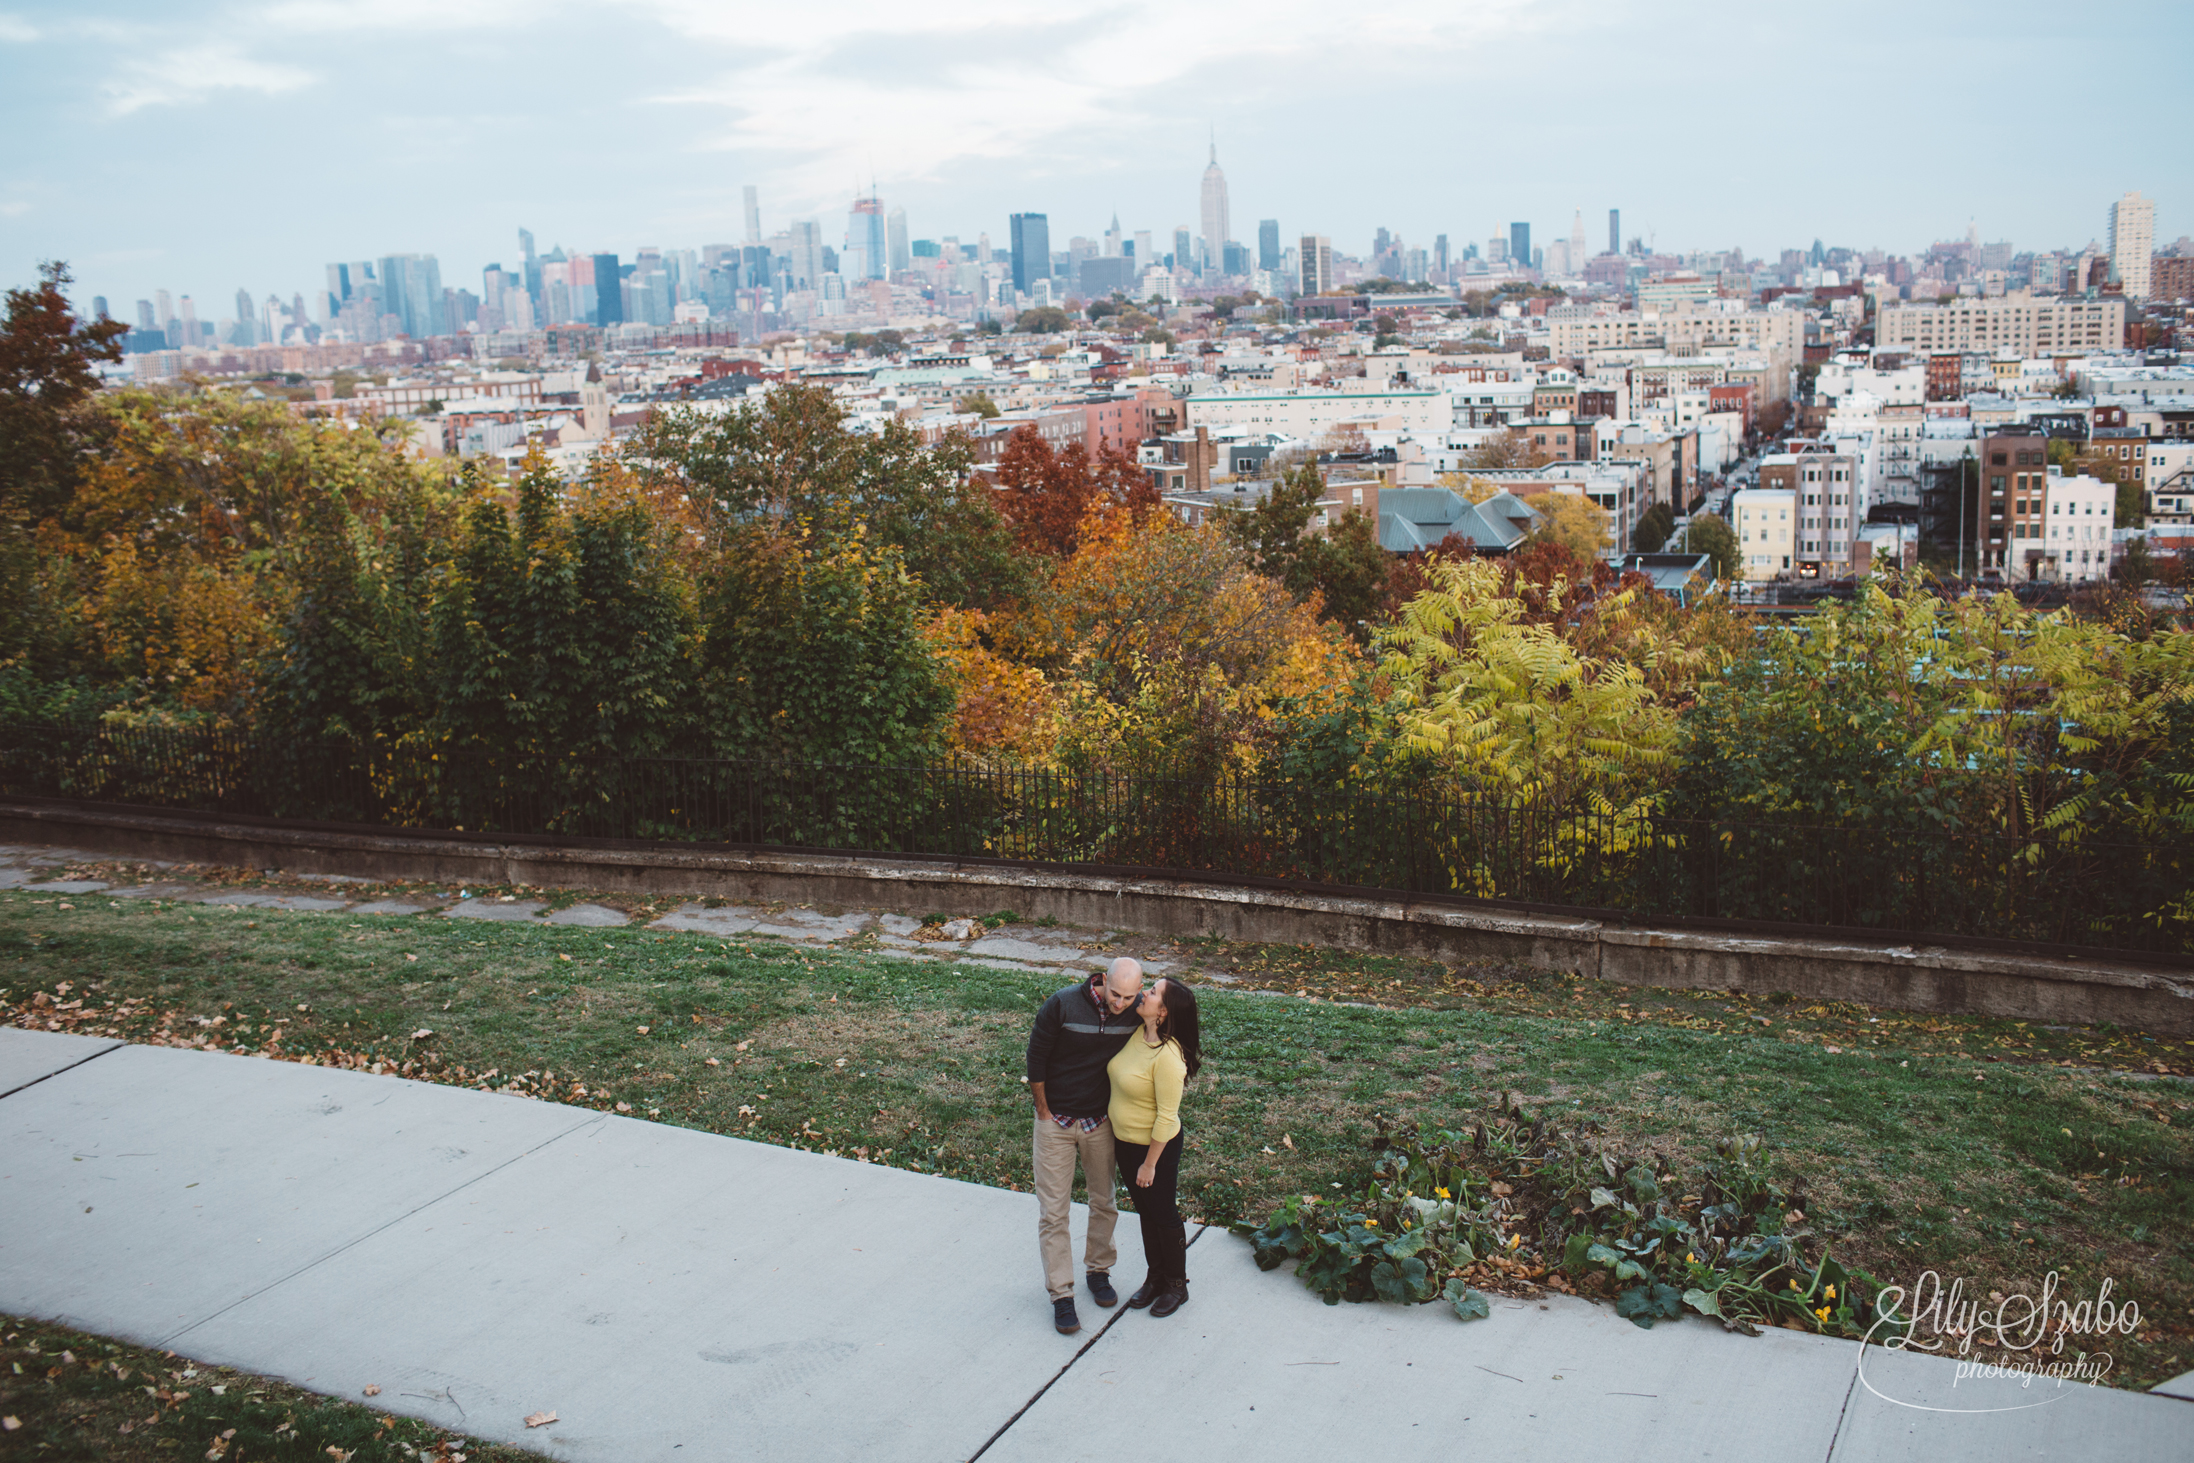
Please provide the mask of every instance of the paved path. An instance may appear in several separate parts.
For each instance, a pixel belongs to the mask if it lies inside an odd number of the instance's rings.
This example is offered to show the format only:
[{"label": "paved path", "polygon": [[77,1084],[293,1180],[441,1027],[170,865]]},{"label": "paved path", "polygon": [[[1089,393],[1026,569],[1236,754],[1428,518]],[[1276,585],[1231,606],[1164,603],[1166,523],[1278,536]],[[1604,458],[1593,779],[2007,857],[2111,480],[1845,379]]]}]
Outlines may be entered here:
[{"label": "paved path", "polygon": [[[2075,1386],[2047,1393],[1963,1383],[1946,1360],[1865,1352],[1851,1344],[1778,1332],[1747,1340],[1694,1320],[1645,1332],[1579,1300],[1503,1304],[1488,1321],[1464,1326],[1434,1307],[1323,1306],[1286,1275],[1257,1273],[1241,1240],[1207,1229],[1192,1246],[1193,1302],[1169,1321],[1086,1306],[1083,1336],[1055,1335],[1037,1271],[1033,1197],[501,1095],[259,1059],[0,1029],[0,1310],[49,1318],[352,1397],[378,1383],[377,1404],[570,1459],[1208,1460],[1451,1459],[1467,1448],[1522,1458],[1837,1460],[2057,1457],[2194,1459],[2194,1410],[2173,1399]],[[1125,1221],[1121,1277],[1141,1276],[1133,1222]],[[547,1408],[564,1420],[529,1434],[520,1419]]]}]

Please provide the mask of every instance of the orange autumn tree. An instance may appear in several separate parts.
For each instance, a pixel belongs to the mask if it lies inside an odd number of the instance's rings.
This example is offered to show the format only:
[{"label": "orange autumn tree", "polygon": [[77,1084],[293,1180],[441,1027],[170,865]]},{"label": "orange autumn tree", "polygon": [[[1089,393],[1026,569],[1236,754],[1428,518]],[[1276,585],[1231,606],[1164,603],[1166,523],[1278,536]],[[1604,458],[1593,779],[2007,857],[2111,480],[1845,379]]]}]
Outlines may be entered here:
[{"label": "orange autumn tree", "polygon": [[1044,671],[1056,699],[1054,757],[1066,763],[1131,765],[1201,776],[1254,765],[1270,739],[1278,702],[1317,701],[1342,695],[1358,662],[1352,646],[1336,627],[1319,622],[1314,603],[1298,603],[1285,587],[1247,567],[1238,546],[1212,528],[1188,528],[1166,513],[1141,515],[1125,506],[1095,509],[1079,525],[1076,550],[996,637],[1003,653]]},{"label": "orange autumn tree", "polygon": [[250,719],[263,666],[298,589],[298,555],[311,509],[323,500],[341,504],[372,533],[389,504],[430,491],[428,475],[376,430],[300,419],[281,402],[247,400],[222,392],[128,389],[103,396],[88,431],[93,446],[74,494],[35,526],[36,542],[52,583],[66,587],[70,602],[58,609],[78,621],[105,672],[186,713],[234,721]]}]

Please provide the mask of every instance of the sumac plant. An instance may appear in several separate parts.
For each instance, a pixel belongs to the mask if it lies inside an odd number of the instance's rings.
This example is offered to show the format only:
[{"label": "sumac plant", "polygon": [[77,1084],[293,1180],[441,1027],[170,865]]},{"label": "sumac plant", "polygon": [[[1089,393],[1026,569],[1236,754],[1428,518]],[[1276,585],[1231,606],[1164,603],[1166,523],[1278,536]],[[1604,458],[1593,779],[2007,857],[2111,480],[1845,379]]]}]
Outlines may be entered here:
[{"label": "sumac plant", "polygon": [[1330,1304],[1373,1299],[1413,1304],[1445,1297],[1463,1320],[1488,1315],[1488,1301],[1475,1285],[1515,1288],[1535,1284],[1613,1301],[1618,1314],[1645,1328],[1692,1310],[1748,1334],[1776,1324],[1832,1335],[1885,1337],[1900,1328],[1897,1318],[1877,1308],[1882,1282],[1837,1263],[1803,1226],[1803,1200],[1762,1171],[1757,1137],[1730,1138],[1693,1174],[1651,1154],[1626,1155],[1603,1141],[1590,1121],[1568,1127],[1528,1113],[1513,1097],[1467,1131],[1428,1130],[1379,1118],[1372,1175],[1360,1193],[1291,1196],[1260,1226],[1241,1225],[1263,1270],[1293,1262],[1295,1275]]}]

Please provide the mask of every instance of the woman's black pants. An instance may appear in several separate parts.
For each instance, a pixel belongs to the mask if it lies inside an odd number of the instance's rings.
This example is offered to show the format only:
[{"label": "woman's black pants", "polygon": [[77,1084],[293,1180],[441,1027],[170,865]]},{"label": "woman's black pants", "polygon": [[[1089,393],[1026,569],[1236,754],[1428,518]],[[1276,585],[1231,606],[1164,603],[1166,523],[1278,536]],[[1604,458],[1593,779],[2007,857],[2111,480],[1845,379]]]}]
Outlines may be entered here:
[{"label": "woman's black pants", "polygon": [[1185,1133],[1178,1133],[1163,1147],[1150,1188],[1138,1187],[1136,1180],[1150,1145],[1115,1141],[1115,1158],[1140,1220],[1142,1242],[1150,1275],[1167,1285],[1185,1281],[1186,1228],[1177,1202],[1177,1180]]}]

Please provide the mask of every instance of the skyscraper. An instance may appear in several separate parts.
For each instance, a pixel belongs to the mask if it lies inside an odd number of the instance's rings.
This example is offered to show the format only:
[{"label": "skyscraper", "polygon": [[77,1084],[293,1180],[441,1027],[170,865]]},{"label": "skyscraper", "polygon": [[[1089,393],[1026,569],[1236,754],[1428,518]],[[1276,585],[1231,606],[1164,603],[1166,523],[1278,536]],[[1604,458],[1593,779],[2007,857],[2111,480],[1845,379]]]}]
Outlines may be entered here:
[{"label": "skyscraper", "polygon": [[247,289],[241,287],[237,290],[234,342],[238,347],[250,347],[258,344],[256,307],[252,297]]},{"label": "skyscraper", "polygon": [[1226,179],[1216,160],[1215,139],[1211,146],[1210,161],[1203,175],[1201,187],[1201,218],[1205,262],[1208,269],[1216,273],[1224,267],[1224,247],[1230,236],[1229,200]]},{"label": "skyscraper", "polygon": [[95,319],[102,320],[109,318],[109,313],[106,298],[102,295],[94,295],[92,305],[92,312]]},{"label": "skyscraper", "polygon": [[1009,222],[1012,256],[1013,283],[1016,290],[1026,293],[1032,291],[1035,281],[1051,279],[1051,265],[1048,238],[1048,216],[1040,213],[1011,214]]},{"label": "skyscraper", "polygon": [[760,246],[762,239],[757,187],[747,184],[744,188],[744,208],[746,235],[747,246]]},{"label": "skyscraper", "polygon": [[519,228],[518,235],[523,259],[522,272],[522,284],[530,302],[539,301],[543,283],[539,259],[536,254],[534,237],[529,229]]},{"label": "skyscraper", "polygon": [[1587,254],[1586,235],[1580,208],[1574,214],[1572,231],[1569,241],[1567,272],[1577,272],[1582,270]]},{"label": "skyscraper", "polygon": [[803,220],[794,222],[788,227],[786,267],[792,282],[790,287],[796,290],[820,289],[824,269],[819,222]]},{"label": "skyscraper", "polygon": [[888,261],[885,219],[880,199],[872,192],[869,196],[856,198],[849,213],[846,254],[841,264],[841,276],[854,280],[871,280],[884,278]]},{"label": "skyscraper", "polygon": [[1300,244],[1300,295],[1311,296],[1327,293],[1333,286],[1332,248],[1329,236],[1304,235]]},{"label": "skyscraper", "polygon": [[1529,268],[1532,263],[1531,230],[1529,222],[1511,222],[1509,239],[1509,258],[1520,268]]},{"label": "skyscraper", "polygon": [[1608,253],[1617,254],[1621,253],[1620,218],[1619,208],[1610,208],[1608,215]]},{"label": "skyscraper", "polygon": [[594,324],[601,326],[620,324],[624,321],[622,275],[618,257],[614,252],[591,255],[595,301]]},{"label": "skyscraper", "polygon": [[1269,271],[1279,269],[1281,262],[1281,250],[1278,221],[1272,219],[1260,220],[1258,236],[1258,268]]},{"label": "skyscraper", "polygon": [[886,224],[889,273],[895,274],[912,268],[912,257],[905,211],[902,206],[894,206],[888,212]]},{"label": "skyscraper", "polygon": [[384,311],[398,317],[402,333],[416,340],[452,333],[446,318],[437,257],[430,254],[385,256],[379,261],[378,276],[382,287]]},{"label": "skyscraper", "polygon": [[2108,241],[2112,267],[2128,299],[2144,299],[2150,294],[2154,226],[2152,201],[2145,199],[2137,192],[2130,192],[2109,208]]},{"label": "skyscraper", "polygon": [[149,334],[162,328],[156,320],[153,303],[149,300],[141,299],[137,302],[138,328]]},{"label": "skyscraper", "polygon": [[1179,270],[1191,270],[1194,266],[1192,235],[1187,226],[1183,225],[1176,228],[1174,232],[1174,267]]}]

